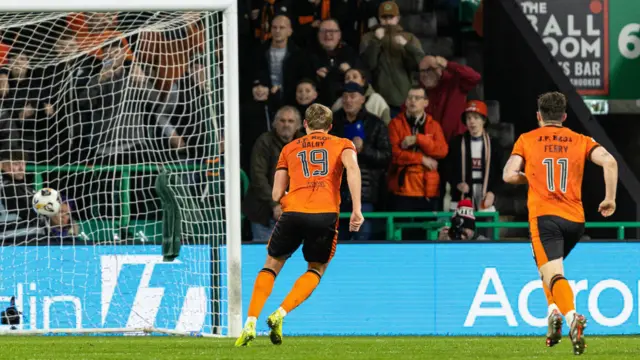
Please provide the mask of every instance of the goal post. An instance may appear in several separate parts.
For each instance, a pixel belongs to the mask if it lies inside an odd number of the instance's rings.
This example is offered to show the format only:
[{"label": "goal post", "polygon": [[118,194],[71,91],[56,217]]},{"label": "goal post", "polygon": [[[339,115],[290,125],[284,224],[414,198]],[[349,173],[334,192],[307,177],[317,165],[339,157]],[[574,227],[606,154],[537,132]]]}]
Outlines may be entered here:
[{"label": "goal post", "polygon": [[[183,223],[200,229],[216,229],[224,234],[208,234],[210,241],[182,229],[194,238],[191,243],[184,244],[173,274],[161,259],[159,243],[146,243],[148,225],[135,232],[136,240],[118,238],[117,231],[132,231],[128,211],[130,196],[134,173],[156,177],[158,172],[171,168],[163,151],[154,147],[160,140],[150,138],[148,148],[136,155],[150,159],[149,164],[89,166],[59,162],[35,165],[36,173],[32,187],[48,185],[47,179],[42,180],[42,169],[59,174],[76,171],[86,178],[102,173],[113,174],[113,190],[118,203],[109,205],[122,217],[126,213],[126,219],[108,220],[115,230],[112,241],[101,245],[91,241],[92,233],[83,233],[82,244],[77,236],[71,245],[46,245],[1,247],[0,276],[7,277],[6,271],[13,271],[20,288],[10,289],[0,280],[0,312],[5,310],[9,297],[15,297],[23,306],[23,324],[16,330],[0,329],[0,334],[18,335],[24,334],[77,333],[95,334],[106,333],[148,333],[172,335],[223,336],[238,337],[242,329],[241,248],[241,182],[240,157],[238,33],[236,0],[66,0],[60,1],[23,0],[0,2],[0,34],[11,26],[1,22],[16,19],[30,24],[63,17],[71,13],[136,12],[158,13],[159,23],[143,23],[141,28],[130,28],[131,34],[138,35],[146,30],[155,31],[182,25],[170,14],[190,11],[198,12],[205,25],[204,63],[207,71],[210,123],[206,127],[214,143],[203,146],[217,149],[216,165],[205,172],[220,176],[222,180],[210,180],[202,193],[192,194],[188,188],[175,190],[179,204],[187,204],[190,209],[179,208]],[[60,266],[59,274],[46,274],[52,292],[38,292],[46,285],[33,281],[29,271],[44,271],[41,257],[50,257],[49,266]],[[206,319],[200,330],[183,324],[192,311],[206,311]],[[73,89],[75,96],[79,93],[73,75],[54,80],[56,89]],[[152,100],[154,110],[165,106],[174,87],[167,86]],[[60,310],[75,320],[76,325],[56,327],[53,314]],[[103,268],[112,260],[116,278],[107,278],[103,270],[100,280],[90,267],[99,265]],[[107,326],[113,316],[111,311],[118,306],[132,308],[129,314],[118,314],[117,326]],[[139,100],[138,91],[127,86],[121,91],[123,99]],[[183,178],[199,176],[195,170],[180,170],[176,174],[178,188]],[[58,287],[80,287],[73,295],[56,295],[54,289]],[[210,195],[217,190],[223,198],[208,206],[202,199]],[[88,327],[82,323],[94,315],[101,312],[101,321]],[[203,309],[188,303],[203,296],[209,301]],[[118,121],[137,110],[129,108],[113,116]],[[139,277],[134,281],[121,282],[125,271]],[[207,244],[212,243],[208,255],[192,247]],[[161,71],[148,75],[157,88]],[[9,257],[13,257],[13,268],[6,266]],[[94,261],[100,264],[78,264],[82,261]],[[205,211],[213,211],[215,215],[198,215]],[[82,52],[95,51],[102,43]],[[126,300],[116,299],[114,294],[122,294]],[[25,264],[16,263],[23,256]],[[153,191],[152,185],[146,185],[148,191]],[[135,81],[128,77],[126,85]],[[200,287],[208,288],[201,295]],[[136,265],[129,270],[127,264]]]}]

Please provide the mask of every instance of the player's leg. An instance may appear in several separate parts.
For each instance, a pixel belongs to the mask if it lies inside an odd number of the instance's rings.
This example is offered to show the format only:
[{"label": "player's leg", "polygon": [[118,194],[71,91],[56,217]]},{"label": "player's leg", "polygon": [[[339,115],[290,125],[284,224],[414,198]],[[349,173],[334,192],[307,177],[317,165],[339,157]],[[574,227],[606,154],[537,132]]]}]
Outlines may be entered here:
[{"label": "player's leg", "polygon": [[[539,270],[539,274],[542,281],[542,285],[548,305],[548,311],[547,316],[548,328],[546,336],[546,346],[551,347],[559,343],[562,337],[562,331],[563,319],[560,311],[555,303],[553,296],[547,282],[545,282],[543,274],[540,270],[540,267],[548,262],[548,258],[547,251],[542,244],[539,226],[537,218],[530,221],[530,228],[532,244],[533,256]],[[547,242],[552,239],[559,237],[549,233],[553,230],[545,225],[543,220],[543,235]]]},{"label": "player's leg", "polygon": [[[532,242],[538,266],[544,282],[550,291],[554,301],[570,326],[570,337],[573,343],[574,353],[580,354],[584,351],[585,343],[583,335],[583,330],[586,325],[586,320],[583,315],[576,314],[573,291],[564,275],[563,260],[565,252],[565,242],[564,238],[568,221],[556,216],[540,216],[532,222]],[[533,228],[538,233],[534,235]]]},{"label": "player's leg", "polygon": [[[547,333],[546,344],[548,347],[552,347],[561,341],[562,333],[563,318],[561,313],[558,307],[553,300],[553,296],[547,285],[542,281],[542,286],[544,291],[548,306],[547,317],[548,329]],[[540,272],[540,278],[542,279],[542,275]]]},{"label": "player's leg", "polygon": [[272,291],[277,276],[287,260],[299,247],[301,242],[300,237],[296,237],[295,224],[296,220],[294,215],[287,213],[283,213],[275,226],[267,246],[268,255],[264,266],[259,272],[256,278],[249,306],[247,317],[243,331],[241,335],[236,342],[236,346],[245,346],[257,336],[255,331],[257,319],[262,311],[264,306]]},{"label": "player's leg", "polygon": [[278,345],[282,344],[283,334],[282,327],[285,316],[297,307],[309,297],[317,287],[323,274],[327,267],[328,263],[309,263],[307,270],[303,275],[298,278],[288,295],[284,299],[280,307],[267,318],[267,323],[270,328],[270,339],[273,344]]},{"label": "player's leg", "polygon": [[282,324],[285,316],[306,300],[313,292],[319,284],[322,277],[331,259],[335,253],[337,242],[337,234],[338,218],[337,214],[310,214],[306,216],[305,223],[307,227],[304,233],[305,238],[303,248],[303,254],[305,259],[308,263],[307,271],[301,276],[297,280],[289,293],[285,298],[279,308],[269,316],[267,323],[271,329],[270,336],[272,343],[277,344],[282,344]]},{"label": "player's leg", "polygon": [[[565,241],[564,244],[563,255],[566,260],[567,257],[583,236],[585,228],[583,223],[572,222],[564,219],[559,219],[558,221],[561,225]],[[584,335],[584,329],[586,328],[587,320],[583,315],[575,314],[571,320],[567,316],[567,321],[570,327],[570,331],[569,334],[573,344],[574,353],[577,355],[581,354],[586,346]]]}]

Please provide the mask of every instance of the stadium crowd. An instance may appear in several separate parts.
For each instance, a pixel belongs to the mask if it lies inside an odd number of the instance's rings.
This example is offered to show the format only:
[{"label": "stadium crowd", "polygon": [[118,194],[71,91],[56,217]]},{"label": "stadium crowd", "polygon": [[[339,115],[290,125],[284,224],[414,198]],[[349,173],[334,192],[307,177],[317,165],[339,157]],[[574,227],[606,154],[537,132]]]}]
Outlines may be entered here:
[{"label": "stadium crowd", "polygon": [[[242,166],[250,175],[251,182],[243,203],[243,210],[251,225],[252,239],[266,241],[281,211],[280,205],[271,201],[271,190],[278,156],[284,145],[300,136],[301,121],[308,106],[316,102],[334,110],[332,134],[351,139],[357,148],[362,177],[362,211],[456,211],[459,200],[470,199],[473,210],[486,211],[495,210],[495,190],[500,179],[501,160],[499,147],[485,129],[488,122],[488,106],[479,99],[468,99],[468,94],[481,82],[481,75],[469,66],[447,59],[423,47],[419,37],[403,29],[399,5],[392,1],[347,2],[311,0],[302,2],[266,1],[252,13],[256,46],[251,56],[251,97],[243,103],[242,126]],[[376,221],[368,220],[358,233],[349,234],[346,220],[340,227],[340,239],[370,240],[374,238]],[[350,212],[348,187],[343,183],[341,211]],[[467,228],[471,228],[475,220],[472,212],[464,211]],[[425,238],[424,233],[407,231],[405,238]],[[444,202],[448,182],[451,186],[451,201]]]},{"label": "stadium crowd", "polygon": [[[161,13],[73,13],[51,20],[36,21],[24,26],[0,26],[0,157],[2,172],[0,211],[5,217],[0,230],[6,240],[21,235],[45,235],[53,233],[62,237],[79,235],[74,219],[112,219],[120,216],[121,208],[115,205],[124,201],[117,190],[120,182],[128,180],[117,170],[103,171],[52,169],[39,170],[41,184],[61,190],[63,205],[59,217],[48,219],[38,217],[32,209],[31,202],[36,182],[33,172],[26,172],[25,164],[44,166],[76,165],[94,167],[98,166],[180,162],[185,163],[204,162],[213,141],[209,119],[221,120],[211,114],[218,110],[209,100],[211,85],[207,83],[204,24],[199,13],[165,14],[178,24],[163,31],[130,31],[154,23],[162,23]],[[139,219],[158,219],[161,207],[154,190],[154,177],[143,171],[131,173],[131,213]]]},{"label": "stadium crowd", "polygon": [[[354,141],[362,174],[363,211],[456,211],[468,231],[464,238],[476,238],[474,211],[494,211],[502,161],[500,147],[486,130],[490,119],[487,104],[468,95],[481,83],[481,75],[470,67],[439,55],[402,26],[400,8],[394,1],[256,0],[239,1],[240,69],[241,111],[241,167],[251,178],[241,206],[248,225],[245,238],[265,242],[282,208],[271,200],[271,187],[279,153],[284,145],[302,135],[301,126],[307,106],[318,102],[334,110],[333,134]],[[74,13],[64,18],[0,30],[0,159],[2,163],[1,212],[10,217],[3,224],[5,235],[17,229],[41,229],[41,220],[30,210],[35,178],[25,170],[25,163],[56,165],[72,164],[103,165],[201,161],[211,155],[212,133],[206,122],[221,112],[220,101],[211,101],[207,83],[204,26],[197,13],[183,13],[184,24],[171,31],[137,32],[123,37],[124,30],[150,23],[153,13]],[[97,216],[118,217],[118,208],[108,205],[119,201],[113,180],[121,176],[116,172],[75,172],[43,171],[44,183],[63,191],[63,212],[46,227],[60,236],[78,235],[74,219],[88,219]],[[143,173],[132,176],[132,214],[149,219],[160,218],[160,204],[153,190],[153,178]],[[375,239],[376,221],[367,221],[359,233],[340,232],[341,239]],[[350,211],[348,189],[344,186],[342,211]],[[221,84],[213,84],[214,94],[221,93]],[[404,237],[425,239],[423,232]],[[220,82],[218,67],[212,81]],[[450,237],[445,229],[439,237]]]}]

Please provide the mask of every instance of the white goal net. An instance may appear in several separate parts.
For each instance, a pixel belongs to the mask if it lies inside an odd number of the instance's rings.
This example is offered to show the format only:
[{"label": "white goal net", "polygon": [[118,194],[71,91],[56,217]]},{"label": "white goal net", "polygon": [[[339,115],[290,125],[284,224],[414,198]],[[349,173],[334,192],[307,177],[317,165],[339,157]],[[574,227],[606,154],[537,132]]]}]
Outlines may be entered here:
[{"label": "white goal net", "polygon": [[[233,213],[239,200],[239,179],[235,147],[224,143],[237,137],[237,115],[233,115],[235,55],[233,12],[215,11],[0,12],[0,158],[2,181],[0,185],[0,334],[83,333],[154,333],[221,336],[234,334],[239,328],[239,258],[230,263],[226,256],[239,256],[239,245],[228,234],[239,222]],[[59,191],[61,206],[57,216],[39,215],[32,206],[33,194],[46,187]]]}]

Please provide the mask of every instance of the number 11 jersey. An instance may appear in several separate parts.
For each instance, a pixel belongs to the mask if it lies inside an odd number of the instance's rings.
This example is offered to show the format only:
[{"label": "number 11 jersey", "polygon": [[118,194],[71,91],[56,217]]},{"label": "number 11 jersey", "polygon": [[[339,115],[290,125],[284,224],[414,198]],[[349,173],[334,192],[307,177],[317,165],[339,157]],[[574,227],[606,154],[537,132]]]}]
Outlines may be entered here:
[{"label": "number 11 jersey", "polygon": [[289,177],[289,188],[288,192],[281,201],[283,212],[320,213],[338,213],[340,206],[340,189],[344,167],[341,158],[343,151],[348,150],[356,150],[352,141],[324,133],[316,132],[297,139],[286,145],[281,151],[276,170],[287,170]]},{"label": "number 11 jersey", "polygon": [[555,215],[570,221],[582,223],[585,219],[581,196],[582,185],[585,161],[590,158],[592,151],[600,145],[593,138],[582,135],[564,127],[548,125],[521,135],[515,143],[512,154],[521,156],[525,163],[525,173],[528,183],[528,202],[529,220],[544,215]]}]

